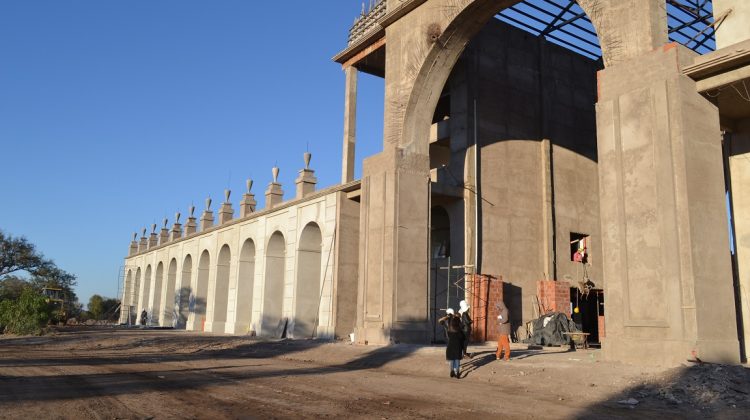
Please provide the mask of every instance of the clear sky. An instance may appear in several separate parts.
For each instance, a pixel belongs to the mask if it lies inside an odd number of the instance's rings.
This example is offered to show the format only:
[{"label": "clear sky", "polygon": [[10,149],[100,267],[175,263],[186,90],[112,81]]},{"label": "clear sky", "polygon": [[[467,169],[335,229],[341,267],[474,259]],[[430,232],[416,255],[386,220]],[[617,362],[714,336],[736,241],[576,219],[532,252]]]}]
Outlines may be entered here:
[{"label": "clear sky", "polygon": [[[193,201],[198,215],[208,194],[219,204],[228,185],[232,189],[236,215],[246,177],[255,179],[254,191],[260,202],[275,162],[281,169],[280,179],[288,199],[294,195],[294,179],[303,165],[302,154],[309,145],[320,188],[339,183],[343,119],[344,73],[330,58],[346,46],[347,31],[361,7],[360,0],[286,1],[228,0],[2,0],[0,8],[0,229],[14,236],[25,236],[62,268],[78,276],[77,294],[84,305],[93,293],[115,298],[118,289],[117,276],[134,232],[168,217],[171,225],[176,210],[185,214]],[[358,107],[357,177],[362,159],[382,149],[383,80],[361,74]]]}]

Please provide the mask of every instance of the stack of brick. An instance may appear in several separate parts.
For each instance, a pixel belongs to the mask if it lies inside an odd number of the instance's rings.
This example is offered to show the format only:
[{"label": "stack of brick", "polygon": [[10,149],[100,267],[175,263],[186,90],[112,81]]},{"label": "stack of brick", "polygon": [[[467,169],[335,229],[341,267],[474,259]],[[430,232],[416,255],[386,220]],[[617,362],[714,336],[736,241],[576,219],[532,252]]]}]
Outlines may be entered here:
[{"label": "stack of brick", "polygon": [[537,295],[540,307],[540,314],[552,312],[561,312],[570,316],[570,283],[563,281],[539,280],[537,283]]},{"label": "stack of brick", "polygon": [[497,341],[497,333],[496,322],[498,311],[494,304],[503,299],[503,284],[502,277],[480,274],[475,274],[470,277],[468,290],[470,291],[471,301],[469,304],[471,305],[470,314],[473,320],[472,341],[476,342]]}]

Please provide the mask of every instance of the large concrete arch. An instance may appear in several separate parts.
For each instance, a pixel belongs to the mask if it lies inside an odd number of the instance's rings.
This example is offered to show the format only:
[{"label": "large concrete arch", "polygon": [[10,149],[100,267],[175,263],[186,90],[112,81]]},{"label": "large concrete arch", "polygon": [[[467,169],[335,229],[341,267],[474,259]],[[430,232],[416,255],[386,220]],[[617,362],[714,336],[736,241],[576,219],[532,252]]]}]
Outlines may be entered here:
[{"label": "large concrete arch", "polygon": [[246,333],[249,329],[251,321],[253,301],[253,294],[255,285],[256,255],[256,251],[255,242],[249,237],[243,244],[239,256],[236,299],[236,308],[235,333]]},{"label": "large concrete arch", "polygon": [[208,301],[208,319],[206,329],[213,332],[224,332],[227,316],[228,308],[231,259],[231,248],[226,244],[221,247],[217,257],[216,274],[212,288],[213,292],[211,297]]},{"label": "large concrete arch", "polygon": [[173,257],[170,261],[167,272],[167,278],[165,291],[165,295],[163,299],[163,313],[160,325],[163,326],[174,326],[177,315],[178,301],[176,298],[177,266],[177,259]]},{"label": "large concrete arch", "polygon": [[164,279],[164,263],[160,261],[157,265],[152,287],[151,308],[152,308],[151,315],[151,323],[154,325],[160,325],[162,320],[162,291]]},{"label": "large concrete arch", "polygon": [[286,241],[284,235],[279,231],[275,231],[269,238],[265,251],[265,265],[264,288],[263,302],[261,318],[261,335],[266,336],[276,336],[282,333],[283,325],[281,325],[283,310],[286,264]]},{"label": "large concrete arch", "polygon": [[304,226],[298,242],[295,292],[294,297],[295,301],[294,322],[293,334],[294,338],[311,338],[315,336],[319,315],[321,291],[322,235],[320,227],[316,223],[312,222]]},{"label": "large concrete arch", "polygon": [[208,250],[203,250],[200,256],[195,280],[193,290],[190,296],[190,314],[188,320],[188,330],[197,331],[203,331],[206,318],[206,309],[211,257]]},{"label": "large concrete arch", "polygon": [[130,315],[132,303],[132,297],[134,284],[134,274],[132,269],[128,269],[125,278],[125,282],[121,299],[122,304],[120,314],[120,323],[128,323],[128,319],[130,319]]},{"label": "large concrete arch", "polygon": [[[603,346],[607,358],[640,361],[648,354],[660,356],[652,362],[675,365],[694,352],[714,361],[737,362],[737,344],[731,285],[731,274],[726,229],[715,229],[727,223],[723,196],[724,184],[717,109],[697,93],[695,85],[680,69],[692,61],[693,53],[675,44],[667,45],[666,13],[663,0],[580,0],[579,5],[589,15],[600,38],[606,68],[598,74],[597,137],[604,283],[608,304],[607,338]],[[360,258],[360,289],[365,291],[360,297],[357,338],[372,343],[396,341],[429,341],[428,309],[425,284],[413,280],[428,277],[429,203],[429,129],[439,95],[455,63],[467,43],[491,17],[517,0],[468,0],[388,1],[388,9],[408,11],[386,20],[386,83],[383,152],[364,161],[362,180],[362,242],[367,244]],[[700,252],[693,244],[699,240],[703,244]]]},{"label": "large concrete arch", "polygon": [[179,284],[179,288],[175,297],[176,309],[177,317],[176,317],[174,326],[178,329],[185,329],[188,324],[188,318],[190,314],[190,300],[192,293],[191,283],[193,270],[193,264],[191,255],[187,254],[184,258],[182,265],[182,269]]}]

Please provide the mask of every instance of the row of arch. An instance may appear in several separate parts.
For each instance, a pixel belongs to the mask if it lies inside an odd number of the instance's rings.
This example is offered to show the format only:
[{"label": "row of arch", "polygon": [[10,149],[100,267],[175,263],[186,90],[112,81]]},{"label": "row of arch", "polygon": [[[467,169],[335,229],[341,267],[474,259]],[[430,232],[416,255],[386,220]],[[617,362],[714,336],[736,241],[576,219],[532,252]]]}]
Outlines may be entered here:
[{"label": "row of arch", "polygon": [[[283,233],[277,230],[269,237],[263,256],[256,256],[256,243],[251,237],[242,243],[238,256],[234,255],[228,243],[221,246],[215,258],[206,250],[201,251],[196,268],[191,254],[184,255],[179,276],[177,258],[172,258],[167,265],[165,277],[165,262],[159,262],[152,274],[152,265],[127,270],[123,298],[124,306],[129,306],[130,322],[134,324],[141,321],[141,313],[146,310],[146,324],[200,331],[246,333],[253,324],[260,328],[255,332],[264,336],[279,336],[283,334],[298,338],[313,337],[316,333],[319,317],[322,279],[322,231],[315,222],[305,225],[298,242],[295,256],[287,255],[287,244]],[[293,308],[284,312],[285,290],[288,258],[294,258],[296,263],[293,293]],[[262,272],[256,271],[256,257],[263,258]],[[253,299],[257,290],[263,295],[261,299]],[[259,319],[252,319],[254,310],[260,313]],[[216,275],[210,276],[213,262]],[[254,302],[261,307],[254,308]],[[227,328],[229,323],[235,327]]]}]

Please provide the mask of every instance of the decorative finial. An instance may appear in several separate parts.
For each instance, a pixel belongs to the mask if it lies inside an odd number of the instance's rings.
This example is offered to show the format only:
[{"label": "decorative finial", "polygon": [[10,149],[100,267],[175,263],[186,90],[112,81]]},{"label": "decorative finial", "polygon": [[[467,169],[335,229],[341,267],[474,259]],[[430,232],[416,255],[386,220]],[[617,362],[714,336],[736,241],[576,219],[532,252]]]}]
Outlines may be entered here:
[{"label": "decorative finial", "polygon": [[152,225],[152,233],[155,233],[157,225],[158,224],[154,223]]},{"label": "decorative finial", "polygon": [[133,241],[134,243],[137,239],[137,232],[134,232],[133,235]]},{"label": "decorative finial", "polygon": [[145,237],[146,235],[147,229],[145,226],[142,231],[142,236]]},{"label": "decorative finial", "polygon": [[181,213],[180,212],[176,212],[175,215],[175,223],[179,223],[181,215]]},{"label": "decorative finial", "polygon": [[224,193],[225,197],[225,203],[229,203],[230,201],[231,190],[229,189],[225,189]]},{"label": "decorative finial", "polygon": [[279,170],[278,166],[274,166],[272,169],[273,181],[273,183],[277,183],[278,180]]},{"label": "decorative finial", "polygon": [[165,217],[163,221],[163,226],[166,230],[168,222],[168,221],[169,220]]},{"label": "decorative finial", "polygon": [[363,1],[362,4],[361,15],[365,15],[365,4]]},{"label": "decorative finial", "polygon": [[304,155],[305,169],[308,170],[309,170],[309,166],[311,159],[311,153],[309,152],[305,152]]},{"label": "decorative finial", "polygon": [[207,197],[205,201],[206,209],[206,210],[210,210],[210,205],[211,207],[212,200],[209,195],[209,197]]},{"label": "decorative finial", "polygon": [[194,217],[195,206],[191,204],[191,206],[189,208],[189,217]]},{"label": "decorative finial", "polygon": [[246,181],[247,191],[248,195],[249,193],[250,195],[253,184],[253,180],[249,178]]}]

